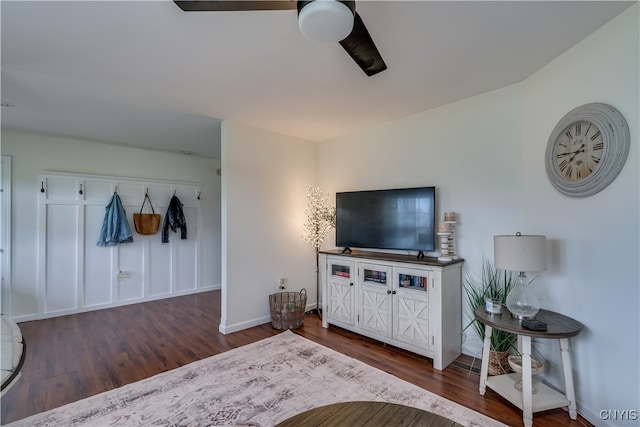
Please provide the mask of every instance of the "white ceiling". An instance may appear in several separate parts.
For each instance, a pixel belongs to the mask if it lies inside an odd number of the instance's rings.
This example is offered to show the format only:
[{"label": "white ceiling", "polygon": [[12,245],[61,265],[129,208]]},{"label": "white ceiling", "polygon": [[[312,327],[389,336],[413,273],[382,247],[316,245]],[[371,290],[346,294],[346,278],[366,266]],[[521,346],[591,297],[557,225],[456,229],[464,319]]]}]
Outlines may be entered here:
[{"label": "white ceiling", "polygon": [[1,1],[1,99],[16,106],[2,108],[1,126],[174,152],[191,151],[196,155],[219,158],[221,118],[305,139],[321,141],[519,82],[623,11],[635,2],[556,1],[510,2],[358,1],[356,6],[389,69],[370,78],[365,75],[338,44],[320,44],[307,40],[298,30],[295,11],[183,12],[171,1]]}]

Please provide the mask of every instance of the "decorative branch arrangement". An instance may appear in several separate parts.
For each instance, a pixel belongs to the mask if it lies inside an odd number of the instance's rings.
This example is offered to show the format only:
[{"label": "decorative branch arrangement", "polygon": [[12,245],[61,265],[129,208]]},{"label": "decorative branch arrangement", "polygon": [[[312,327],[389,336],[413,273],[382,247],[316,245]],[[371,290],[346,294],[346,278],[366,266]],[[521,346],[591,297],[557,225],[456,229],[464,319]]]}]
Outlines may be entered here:
[{"label": "decorative branch arrangement", "polygon": [[327,204],[329,196],[327,192],[325,196],[318,187],[310,186],[306,195],[307,201],[307,206],[304,211],[307,220],[303,225],[303,233],[301,237],[315,248],[316,262],[316,309],[317,313],[321,318],[319,284],[319,250],[326,236],[336,224],[336,207]]},{"label": "decorative branch arrangement", "polygon": [[336,219],[336,211],[334,206],[327,205],[329,196],[327,192],[325,196],[318,187],[310,186],[306,195],[307,201],[307,206],[304,211],[307,220],[303,225],[303,233],[301,237],[312,245],[317,253],[328,233],[335,227]]}]

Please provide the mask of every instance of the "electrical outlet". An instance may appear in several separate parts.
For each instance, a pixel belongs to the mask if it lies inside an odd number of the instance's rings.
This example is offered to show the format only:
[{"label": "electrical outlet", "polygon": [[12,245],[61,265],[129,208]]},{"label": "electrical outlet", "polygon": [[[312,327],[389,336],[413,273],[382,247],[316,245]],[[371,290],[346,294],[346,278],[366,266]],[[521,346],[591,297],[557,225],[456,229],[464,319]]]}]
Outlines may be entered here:
[{"label": "electrical outlet", "polygon": [[278,289],[281,290],[287,289],[286,288],[286,282],[285,278],[280,278],[279,281]]}]

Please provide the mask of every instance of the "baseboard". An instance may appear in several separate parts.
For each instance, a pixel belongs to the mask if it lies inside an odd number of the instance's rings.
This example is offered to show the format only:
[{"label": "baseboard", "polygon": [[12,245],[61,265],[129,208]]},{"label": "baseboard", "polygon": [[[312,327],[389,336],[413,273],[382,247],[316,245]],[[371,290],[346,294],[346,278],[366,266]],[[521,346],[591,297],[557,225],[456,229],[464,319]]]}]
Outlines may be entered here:
[{"label": "baseboard", "polygon": [[[246,321],[233,324],[226,325],[221,322],[219,326],[219,332],[226,335],[232,333],[236,332],[256,326],[271,322],[271,315],[267,315],[254,319]],[[305,313],[317,314],[316,305],[314,304],[307,304]]]},{"label": "baseboard", "polygon": [[9,316],[14,322],[19,323],[29,321],[33,321],[69,315],[84,313],[99,310],[119,307],[136,304],[141,304],[148,302],[164,299],[172,298],[204,292],[216,290],[216,285],[211,286],[205,286],[195,289],[179,292],[162,294],[135,299],[104,304],[88,306],[66,310],[42,313],[32,313],[21,315]]},{"label": "baseboard", "polygon": [[271,322],[271,316],[267,315],[254,319],[234,324],[229,325],[225,325],[221,322],[219,326],[219,331],[223,334],[228,334],[236,332],[256,326]]}]

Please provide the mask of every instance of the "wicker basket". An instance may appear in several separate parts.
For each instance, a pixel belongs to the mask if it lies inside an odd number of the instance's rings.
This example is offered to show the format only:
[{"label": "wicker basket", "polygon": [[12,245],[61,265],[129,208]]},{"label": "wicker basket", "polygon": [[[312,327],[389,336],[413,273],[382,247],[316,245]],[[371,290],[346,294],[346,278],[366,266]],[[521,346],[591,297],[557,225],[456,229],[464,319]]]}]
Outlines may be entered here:
[{"label": "wicker basket", "polygon": [[493,351],[489,351],[489,358],[488,375],[500,375],[508,373],[512,370],[511,369],[508,361],[509,353],[508,351],[501,352]]},{"label": "wicker basket", "polygon": [[307,298],[306,289],[303,288],[300,292],[281,292],[269,295],[272,327],[282,330],[291,329],[296,329],[303,326]]}]

